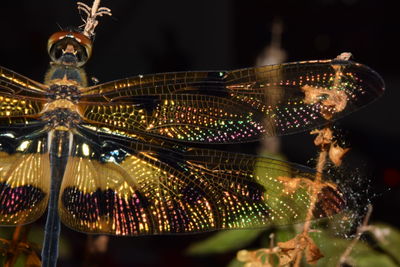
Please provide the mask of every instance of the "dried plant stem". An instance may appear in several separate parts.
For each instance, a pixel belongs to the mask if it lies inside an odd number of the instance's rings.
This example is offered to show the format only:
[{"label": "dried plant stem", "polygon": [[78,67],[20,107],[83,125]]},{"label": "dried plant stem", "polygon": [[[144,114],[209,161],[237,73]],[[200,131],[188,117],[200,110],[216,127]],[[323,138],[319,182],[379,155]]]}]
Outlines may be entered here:
[{"label": "dried plant stem", "polygon": [[[317,198],[318,192],[319,194],[320,188],[317,186],[313,188],[313,191],[311,195],[311,201],[310,206],[307,212],[306,221],[304,225],[303,231],[305,232],[309,232],[311,224],[312,214],[312,213],[314,209]],[[322,148],[319,154],[316,170],[317,171],[314,182],[318,185],[322,180],[322,173],[325,166],[328,153],[327,149]]]},{"label": "dried plant stem", "polygon": [[[274,241],[275,235],[276,234],[272,233],[269,235],[270,241],[270,245],[269,247],[270,251],[274,251]],[[267,257],[266,262],[272,265],[273,263],[273,261],[272,254],[267,254]]]},{"label": "dried plant stem", "polygon": [[371,204],[370,203],[367,207],[368,209],[366,214],[363,220],[363,222],[357,229],[356,235],[355,237],[350,244],[346,249],[343,254],[342,254],[338,263],[337,266],[338,267],[342,266],[342,264],[346,263],[350,254],[357,243],[361,237],[364,232],[366,231],[367,227],[373,208]]},{"label": "dried plant stem", "polygon": [[89,236],[87,244],[89,252],[92,254],[95,254],[104,253],[107,251],[108,247],[109,240],[109,236],[105,235],[98,235],[100,236],[92,237],[94,236]]},{"label": "dried plant stem", "polygon": [[109,241],[109,236],[105,235],[93,236],[89,235],[87,240],[86,247],[85,257],[84,262],[84,266],[94,265],[96,266],[101,264],[105,257],[105,255],[108,249]]},{"label": "dried plant stem", "polygon": [[302,254],[303,254],[301,250],[296,256],[296,258],[295,262],[293,266],[296,267],[300,267],[301,260],[302,258]]},{"label": "dried plant stem", "polygon": [[23,226],[17,226],[14,231],[12,240],[11,241],[9,246],[4,264],[4,267],[13,267],[15,264],[17,260],[20,253],[20,251],[19,246],[21,242],[25,242],[26,240],[27,231],[25,230]]},{"label": "dried plant stem", "polygon": [[104,7],[99,7],[100,5],[100,0],[94,0],[92,7],[90,7],[84,3],[80,2],[77,2],[78,8],[79,11],[83,11],[87,16],[87,18],[83,20],[85,24],[83,30],[83,34],[90,38],[94,36],[94,31],[98,23],[97,17],[100,17],[104,15],[112,16],[111,9]]},{"label": "dried plant stem", "polygon": [[[309,231],[310,233],[311,221],[313,216],[313,212],[317,198],[318,194],[320,190],[319,186],[314,186],[310,198],[310,204],[309,208],[307,212],[305,223],[303,227],[303,234],[308,236]],[[316,168],[317,173],[316,173],[314,182],[318,185],[322,180],[322,173],[326,163],[326,161],[328,154],[327,146],[321,146],[321,150],[319,154],[317,163]],[[294,265],[295,267],[299,267],[301,262],[303,252],[301,249],[296,256],[296,259]]]},{"label": "dried plant stem", "polygon": [[95,0],[92,5],[92,16],[94,16],[96,12],[99,7],[100,3],[100,0]]}]

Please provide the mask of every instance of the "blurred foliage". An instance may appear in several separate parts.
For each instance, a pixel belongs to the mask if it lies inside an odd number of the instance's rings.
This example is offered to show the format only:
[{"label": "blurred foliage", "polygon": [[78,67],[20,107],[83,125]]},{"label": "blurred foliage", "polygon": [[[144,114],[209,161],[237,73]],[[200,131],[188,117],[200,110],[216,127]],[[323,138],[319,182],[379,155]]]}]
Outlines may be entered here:
[{"label": "blurred foliage", "polygon": [[389,255],[392,256],[395,261],[400,265],[400,231],[388,225],[384,224],[375,224],[368,227],[368,231],[372,236],[376,242],[380,249],[381,249]]},{"label": "blurred foliage", "polygon": [[220,253],[236,251],[252,243],[256,239],[260,236],[260,233],[264,230],[260,229],[253,230],[238,230],[224,231],[218,232],[211,237],[207,239],[197,243],[193,244],[188,248],[187,252],[191,255],[203,255]]},{"label": "blurred foliage", "polygon": [[[295,225],[284,228],[271,228],[262,230],[258,229],[252,230],[237,230],[220,232],[209,238],[191,245],[187,251],[190,255],[197,256],[204,255],[229,253],[245,249],[273,248],[279,242],[296,242],[296,232],[302,232],[302,225]],[[324,256],[314,266],[337,266],[343,254],[350,245],[354,237],[348,238],[349,234],[354,233],[360,222],[360,216],[357,212],[345,211],[337,215],[333,216],[328,220],[318,220],[313,223],[315,231],[310,232],[310,235]],[[368,231],[373,240],[367,240],[363,239],[355,244],[350,254],[346,259],[346,263],[351,266],[367,267],[372,266],[400,266],[400,232],[386,225],[377,224],[368,226],[363,231]],[[234,258],[228,266],[233,267],[244,266],[244,263]],[[255,174],[270,166],[257,166]],[[303,258],[302,266],[311,266]],[[271,247],[270,237],[273,232],[273,243]],[[284,158],[276,155],[274,159],[281,160]],[[268,190],[269,184],[262,184]],[[267,204],[273,207],[275,203],[272,202]],[[277,177],[281,174],[277,171],[276,175]]]},{"label": "blurred foliage", "polygon": [[[367,231],[363,236],[367,235],[373,237],[366,241],[364,237],[355,245],[346,263],[351,266],[364,267],[374,267],[378,266],[393,267],[400,266],[400,231],[387,225],[381,224],[367,225]],[[274,234],[274,243],[288,241],[296,235],[293,227],[290,228],[273,230],[271,229],[262,231],[258,229],[254,230],[240,230],[221,232],[209,238],[194,244],[188,249],[188,253],[192,255],[200,255],[232,252],[232,250],[239,250],[248,247],[252,249],[261,247],[266,248],[270,247],[268,235],[273,232]],[[352,238],[348,239],[337,235],[332,231],[328,229],[316,232],[310,232],[310,235],[325,256],[315,265],[308,265],[303,259],[302,266],[317,266],[336,267],[342,254],[351,243]],[[240,262],[235,258],[229,263],[228,267],[241,267],[245,264]]]},{"label": "blurred foliage", "polygon": [[[40,257],[40,250],[43,240],[43,228],[39,226],[33,225],[27,230],[29,231],[26,242],[22,242],[18,245],[24,249],[18,251],[13,251],[13,253],[17,253],[18,255],[17,259],[13,267],[37,267],[41,266]],[[0,227],[0,235],[5,242],[1,242],[0,247],[0,266],[4,266],[4,262],[6,261],[6,257],[5,252],[9,250],[7,241],[11,241],[13,237],[13,233],[16,228],[14,227]],[[60,257],[68,257],[71,252],[71,246],[69,242],[61,235],[60,239],[60,243],[59,252]],[[27,249],[25,244],[30,245]]]},{"label": "blurred foliage", "polygon": [[[387,253],[381,252],[377,250],[374,246],[374,244],[370,244],[362,240],[361,239],[354,247],[347,261],[348,265],[361,267],[384,266],[390,267],[399,266],[391,258]],[[314,240],[325,256],[318,262],[317,266],[322,266],[331,267],[337,266],[340,258],[343,253],[350,244],[352,240],[336,237],[323,231],[324,232],[318,233],[310,233]],[[311,266],[305,264],[303,266]]]}]

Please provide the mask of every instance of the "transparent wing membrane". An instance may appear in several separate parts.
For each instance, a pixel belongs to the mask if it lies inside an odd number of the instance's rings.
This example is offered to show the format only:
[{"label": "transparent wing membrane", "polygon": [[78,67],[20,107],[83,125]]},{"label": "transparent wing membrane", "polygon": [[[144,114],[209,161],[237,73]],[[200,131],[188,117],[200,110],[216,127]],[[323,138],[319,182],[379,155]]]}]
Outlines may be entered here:
[{"label": "transparent wing membrane", "polygon": [[47,86],[43,84],[39,83],[21,75],[14,72],[3,67],[0,67],[0,95],[17,95],[25,97],[34,98],[40,98],[45,95]]},{"label": "transparent wing membrane", "polygon": [[[262,157],[201,148],[197,143],[214,144],[236,143],[255,141],[266,135],[283,135],[315,128],[349,113],[373,101],[383,93],[384,84],[380,76],[366,66],[351,61],[325,60],[292,63],[228,71],[167,73],[134,77],[85,88],[61,79],[51,87],[38,83],[4,68],[0,67],[0,224],[13,225],[31,222],[41,216],[47,206],[50,190],[50,171],[56,171],[56,165],[50,166],[47,139],[49,129],[73,135],[72,142],[63,143],[63,151],[70,149],[58,200],[59,215],[65,224],[78,231],[119,235],[135,235],[200,232],[221,229],[237,229],[298,223],[306,220],[304,211],[310,209],[312,196],[316,197],[312,220],[336,214],[346,207],[345,197],[338,186],[327,178],[322,182],[314,182],[314,171],[298,165]],[[61,144],[54,144],[55,151],[60,151]]]},{"label": "transparent wing membrane", "polygon": [[254,141],[265,135],[281,135],[299,132],[314,128],[345,115],[374,100],[383,93],[384,85],[380,76],[366,66],[350,61],[326,60],[291,63],[230,71],[212,72],[191,72],[169,73],[140,76],[107,83],[89,88],[82,93],[79,109],[84,120],[95,125],[136,133],[141,132],[165,138],[187,142],[228,143]]},{"label": "transparent wing membrane", "polygon": [[296,165],[267,158],[205,149],[193,149],[170,150],[156,145],[144,144],[135,140],[96,133],[82,128],[74,135],[73,149],[62,184],[59,201],[59,214],[65,224],[78,231],[119,235],[135,235],[200,232],[221,229],[237,229],[270,225],[283,225],[302,222],[306,219],[304,211],[308,209],[313,188],[319,186],[321,191],[317,198],[317,207],[314,211],[313,219],[329,216],[341,211],[345,206],[345,201],[340,191],[333,183],[315,184],[313,171]]},{"label": "transparent wing membrane", "polygon": [[22,123],[23,124],[27,124],[33,122],[37,122],[39,118],[39,115],[47,101],[46,98],[46,86],[36,82],[14,72],[0,66],[0,125],[8,124],[9,125]]},{"label": "transparent wing membrane", "polygon": [[14,129],[5,130],[1,127],[0,136],[0,224],[5,225],[17,225],[32,222],[39,218],[47,208],[48,199],[50,191],[50,170],[49,155],[47,149],[47,133],[42,131],[36,127],[28,127],[24,128],[20,127],[19,132]]}]

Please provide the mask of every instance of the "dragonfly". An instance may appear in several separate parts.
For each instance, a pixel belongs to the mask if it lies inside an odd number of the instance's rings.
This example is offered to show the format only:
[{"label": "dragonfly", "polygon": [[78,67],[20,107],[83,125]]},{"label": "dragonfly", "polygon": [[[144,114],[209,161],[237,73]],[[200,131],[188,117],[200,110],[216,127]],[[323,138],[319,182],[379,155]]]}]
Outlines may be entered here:
[{"label": "dragonfly", "polygon": [[[331,122],[354,111],[378,98],[384,92],[384,82],[378,74],[367,66],[348,60],[341,59],[306,61],[226,71],[206,71],[163,73],[137,76],[90,86],[83,67],[91,56],[96,17],[109,14],[111,10],[99,6],[97,0],[92,8],[80,2],[78,8],[88,15],[84,30],[63,30],[52,34],[47,43],[51,64],[42,84],[0,66],[0,225],[21,225],[33,222],[47,212],[42,258],[42,266],[56,266],[61,222],[79,232],[128,236],[191,233],[225,229],[237,229],[291,224],[305,222],[305,212],[310,206],[310,186],[315,176],[315,171],[306,167],[261,156],[210,149],[211,145],[253,142],[267,136],[285,135],[306,131]],[[333,181],[324,184],[317,196],[312,219],[327,217],[341,212],[346,206],[346,197]]]}]

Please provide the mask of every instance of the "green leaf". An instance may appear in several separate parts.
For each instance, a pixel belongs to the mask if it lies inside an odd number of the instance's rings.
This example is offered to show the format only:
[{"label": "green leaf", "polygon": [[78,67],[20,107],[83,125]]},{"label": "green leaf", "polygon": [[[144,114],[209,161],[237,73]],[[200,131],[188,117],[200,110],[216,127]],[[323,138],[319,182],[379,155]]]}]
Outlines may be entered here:
[{"label": "green leaf", "polygon": [[[285,227],[287,228],[280,227],[282,228],[278,228],[274,233],[274,240],[275,246],[277,242],[285,242],[295,237],[296,235],[295,231],[294,231],[293,227]],[[269,247],[269,242],[265,245],[268,245]]]},{"label": "green leaf", "polygon": [[216,234],[209,238],[193,244],[188,248],[187,253],[194,255],[200,255],[221,253],[235,251],[240,249],[246,246],[255,240],[260,234],[265,229],[253,229],[251,230],[234,230],[217,232]]},{"label": "green leaf", "polygon": [[384,224],[375,224],[368,227],[369,231],[377,242],[380,248],[389,254],[399,262],[400,262],[400,231],[388,225]]},{"label": "green leaf", "polygon": [[378,266],[393,267],[398,267],[398,265],[393,262],[390,258],[390,257],[381,253],[368,253],[366,254],[360,255],[354,258],[354,259],[355,266],[366,267],[374,267]]},{"label": "green leaf", "polygon": [[20,254],[19,257],[18,256],[16,263],[15,261],[14,267],[22,267],[26,266],[25,261],[26,263],[26,256],[22,254]]},{"label": "green leaf", "polygon": [[[43,240],[44,236],[43,228],[36,225],[33,225],[33,226],[30,231],[28,236],[28,240],[32,243],[37,245],[37,247],[41,248],[43,244]],[[61,234],[59,238],[59,257],[62,258],[66,258],[71,257],[72,249],[72,245],[66,237],[62,234]]]},{"label": "green leaf", "polygon": [[[324,232],[319,233],[310,233],[315,242],[325,256],[325,257],[318,261],[317,266],[332,267],[337,266],[340,258],[346,249],[350,244],[352,240],[341,239],[331,236]],[[394,267],[399,266],[393,262],[389,256],[383,253],[376,251],[361,240],[353,248],[350,255],[348,259],[350,264],[354,266],[361,267],[372,267],[377,266]]]}]

